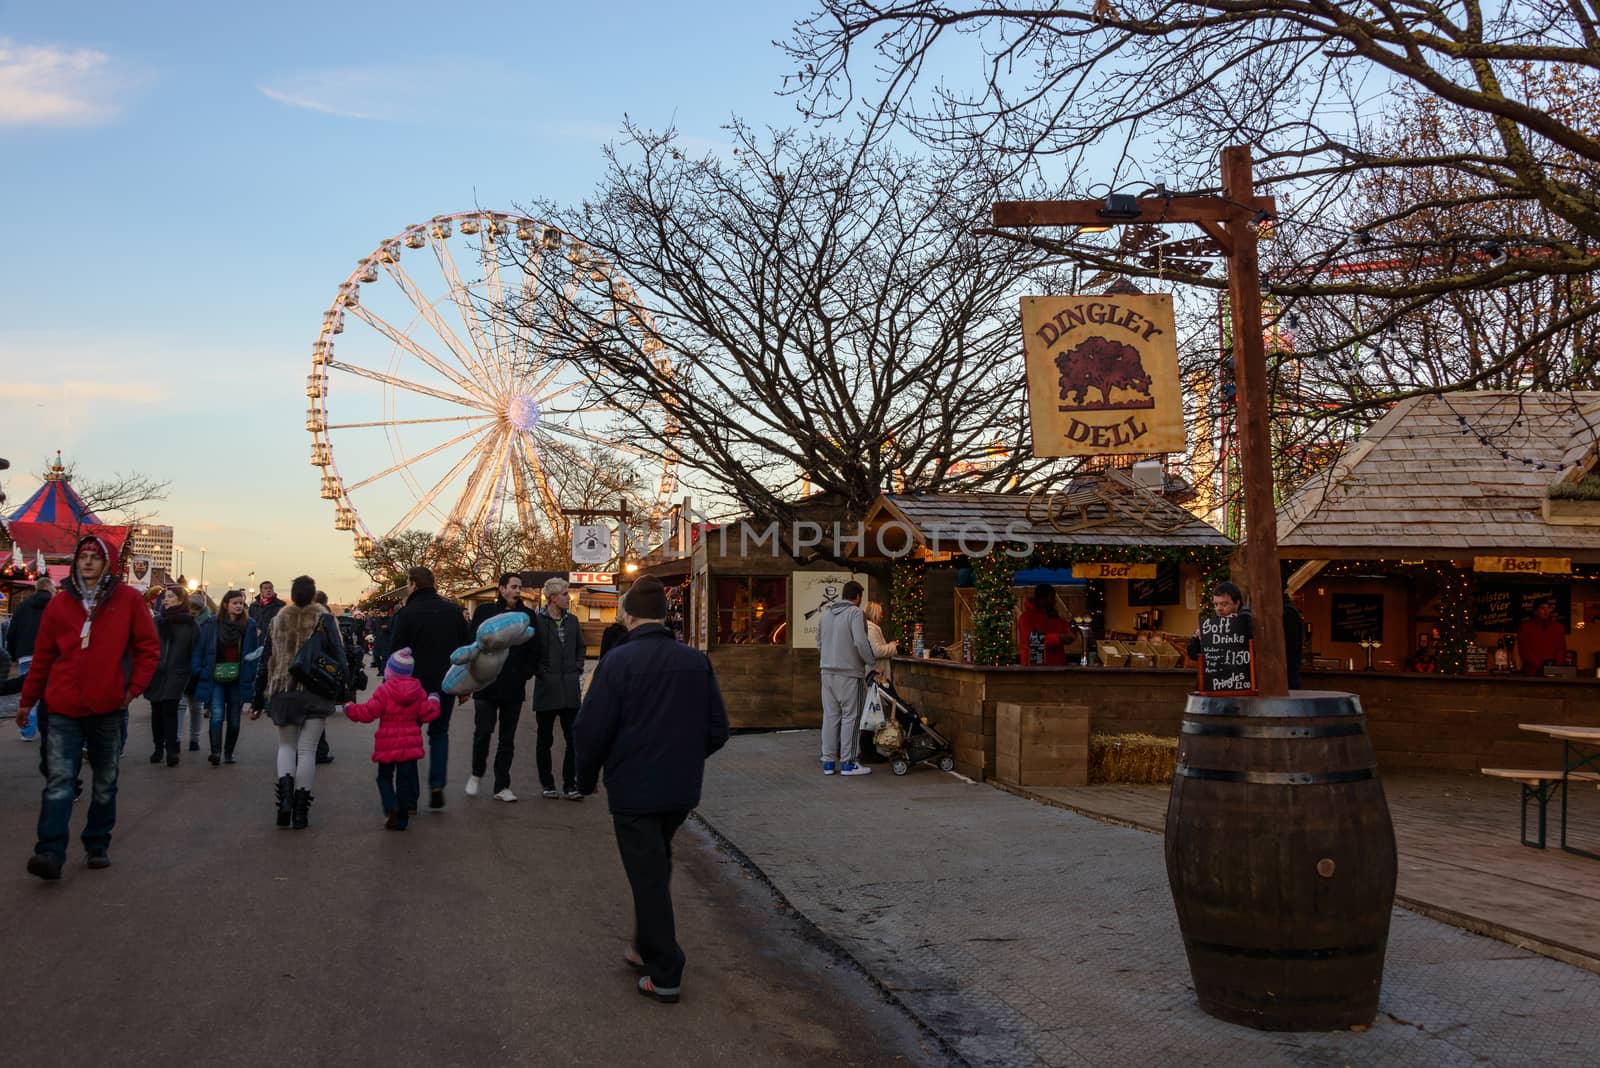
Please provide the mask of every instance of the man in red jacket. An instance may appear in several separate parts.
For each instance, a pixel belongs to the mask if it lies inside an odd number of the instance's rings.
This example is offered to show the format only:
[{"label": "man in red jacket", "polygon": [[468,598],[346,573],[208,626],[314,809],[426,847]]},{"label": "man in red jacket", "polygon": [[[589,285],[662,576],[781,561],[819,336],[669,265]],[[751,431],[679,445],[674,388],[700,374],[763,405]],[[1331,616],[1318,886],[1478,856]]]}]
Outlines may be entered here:
[{"label": "man in red jacket", "polygon": [[59,879],[65,859],[75,788],[85,748],[93,774],[92,796],[82,837],[90,869],[110,866],[108,851],[114,822],[122,727],[129,702],[149,685],[159,661],[159,642],[150,613],[138,593],[118,582],[111,564],[112,554],[103,539],[89,535],[78,542],[72,572],[43,614],[34,650],[34,658],[21,697],[17,721],[25,722],[30,708],[43,697],[50,711],[49,771],[41,805],[36,848],[26,867],[29,873],[46,880]]}]

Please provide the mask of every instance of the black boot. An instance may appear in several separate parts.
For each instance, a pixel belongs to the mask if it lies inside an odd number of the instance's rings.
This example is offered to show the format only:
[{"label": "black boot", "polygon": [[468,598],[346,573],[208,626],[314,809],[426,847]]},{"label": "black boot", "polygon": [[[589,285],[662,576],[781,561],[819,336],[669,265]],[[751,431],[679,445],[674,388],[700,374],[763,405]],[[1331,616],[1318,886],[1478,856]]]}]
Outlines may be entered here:
[{"label": "black boot", "polygon": [[295,789],[293,796],[293,829],[306,829],[309,824],[309,810],[313,797],[309,790],[303,789]]},{"label": "black boot", "polygon": [[276,784],[276,795],[277,809],[276,826],[281,827],[290,827],[294,784],[293,776],[285,774],[279,777]]}]

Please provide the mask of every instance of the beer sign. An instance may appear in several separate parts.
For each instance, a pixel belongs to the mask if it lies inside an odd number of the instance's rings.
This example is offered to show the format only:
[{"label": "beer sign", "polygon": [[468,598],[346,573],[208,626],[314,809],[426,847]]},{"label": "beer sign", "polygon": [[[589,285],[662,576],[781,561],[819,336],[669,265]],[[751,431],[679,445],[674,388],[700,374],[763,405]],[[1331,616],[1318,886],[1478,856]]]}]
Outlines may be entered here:
[{"label": "beer sign", "polygon": [[1178,369],[1172,296],[1158,295],[1091,295],[1022,297],[1021,304],[1033,450],[1037,456],[1142,454],[1185,451],[1186,441]]}]

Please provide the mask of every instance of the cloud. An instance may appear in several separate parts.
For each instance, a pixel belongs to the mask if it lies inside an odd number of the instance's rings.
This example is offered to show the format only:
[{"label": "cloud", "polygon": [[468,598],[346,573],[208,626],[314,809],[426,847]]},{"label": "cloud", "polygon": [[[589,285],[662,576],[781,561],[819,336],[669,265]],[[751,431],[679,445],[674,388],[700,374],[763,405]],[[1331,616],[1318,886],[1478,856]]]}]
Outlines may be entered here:
[{"label": "cloud", "polygon": [[27,45],[0,37],[0,126],[80,126],[104,123],[116,117],[120,109],[118,103],[130,80],[126,72],[119,69],[108,54],[94,49],[76,49],[53,45]]},{"label": "cloud", "polygon": [[152,404],[167,399],[171,394],[164,388],[142,380],[125,381],[64,379],[52,382],[21,382],[7,387],[6,393],[16,400],[42,402],[61,402],[67,404],[77,404],[85,402],[108,401],[131,405]]},{"label": "cloud", "polygon": [[[430,61],[333,68],[286,73],[258,84],[257,89],[271,100],[292,107],[344,118],[371,121],[425,121],[469,114],[478,119],[486,118],[484,111],[499,95],[527,88],[527,76],[512,69],[454,59],[438,59]],[[507,118],[513,105],[507,101]]]}]

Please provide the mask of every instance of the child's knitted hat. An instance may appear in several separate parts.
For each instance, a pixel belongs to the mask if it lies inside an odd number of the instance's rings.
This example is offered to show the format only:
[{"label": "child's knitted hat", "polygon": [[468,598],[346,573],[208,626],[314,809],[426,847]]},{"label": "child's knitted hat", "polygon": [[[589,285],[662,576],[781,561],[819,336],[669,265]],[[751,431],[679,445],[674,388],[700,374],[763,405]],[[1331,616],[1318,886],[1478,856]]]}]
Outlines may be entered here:
[{"label": "child's knitted hat", "polygon": [[386,665],[385,674],[408,677],[412,675],[414,668],[414,659],[410,648],[406,647],[396,651],[389,657]]}]

